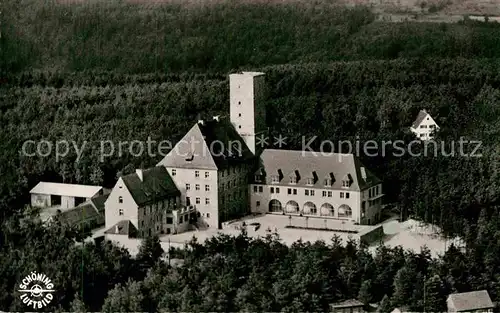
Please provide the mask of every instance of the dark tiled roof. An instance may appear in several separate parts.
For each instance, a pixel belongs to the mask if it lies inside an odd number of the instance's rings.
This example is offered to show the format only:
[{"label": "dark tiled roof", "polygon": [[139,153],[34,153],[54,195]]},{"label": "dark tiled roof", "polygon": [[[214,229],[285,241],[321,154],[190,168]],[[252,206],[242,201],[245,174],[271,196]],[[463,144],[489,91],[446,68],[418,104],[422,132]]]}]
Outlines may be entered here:
[{"label": "dark tiled roof", "polygon": [[180,196],[180,193],[164,166],[159,166],[143,170],[142,171],[142,181],[136,173],[131,174],[121,177],[137,205],[141,206],[174,196]]},{"label": "dark tiled roof", "polygon": [[[313,188],[318,188],[325,189],[324,182],[326,178],[333,178],[333,185],[325,188],[342,189],[342,180],[347,179],[351,181],[351,186],[345,190],[363,190],[373,185],[381,182],[378,178],[365,167],[361,163],[353,154],[337,154],[323,155],[319,153],[303,151],[265,149],[260,156],[260,162],[261,166],[256,173],[264,173],[265,184],[272,184],[272,175],[280,176],[281,180],[275,185],[286,185]],[[290,184],[290,174],[299,178],[296,184]],[[313,178],[313,185],[307,185],[307,178]]]},{"label": "dark tiled roof", "polygon": [[109,196],[109,194],[104,194],[106,195],[99,196],[91,199],[91,201],[94,206],[97,210],[97,211],[103,215],[104,215],[105,209],[105,202]]},{"label": "dark tiled roof", "polygon": [[[248,148],[234,127],[226,118],[223,117],[217,120],[209,120],[194,125],[168,155],[161,161],[157,164],[169,167],[185,168],[208,169],[214,170],[224,168],[232,164],[243,162],[253,158],[253,154]],[[230,141],[234,147],[229,147]],[[241,146],[241,151],[238,150]]]},{"label": "dark tiled roof", "polygon": [[137,229],[132,223],[130,220],[122,220],[114,225],[103,233],[106,234],[127,235],[132,238],[137,237]]},{"label": "dark tiled roof", "polygon": [[479,291],[468,292],[462,293],[450,294],[448,298],[453,304],[453,305],[458,312],[467,311],[486,309],[493,308],[494,306],[491,300],[487,291],[485,290],[481,290]]},{"label": "dark tiled roof", "polygon": [[77,225],[84,221],[91,220],[95,220],[99,224],[104,224],[104,215],[99,213],[90,201],[69,210],[61,213],[57,215],[57,219],[63,223],[73,225]]},{"label": "dark tiled roof", "polygon": [[349,299],[338,303],[332,304],[331,305],[332,308],[341,308],[358,307],[363,306],[365,305],[361,302],[355,299]]},{"label": "dark tiled roof", "polygon": [[420,111],[417,116],[416,120],[413,122],[412,126],[413,128],[417,128],[420,124],[425,118],[428,114],[425,110],[420,110]]}]

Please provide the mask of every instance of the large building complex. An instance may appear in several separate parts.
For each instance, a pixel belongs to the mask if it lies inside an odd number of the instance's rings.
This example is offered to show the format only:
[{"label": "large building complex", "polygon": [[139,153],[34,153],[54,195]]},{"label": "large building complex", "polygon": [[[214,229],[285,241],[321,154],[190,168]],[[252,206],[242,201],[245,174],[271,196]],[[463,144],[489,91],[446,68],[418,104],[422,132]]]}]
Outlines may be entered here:
[{"label": "large building complex", "polygon": [[153,169],[139,170],[135,173],[119,178],[106,202],[106,233],[112,235],[123,234],[137,236],[177,233],[190,229],[220,228],[223,222],[252,213],[262,213],[309,216],[340,220],[358,224],[372,224],[380,219],[382,188],[381,181],[376,177],[352,154],[335,154],[323,155],[319,153],[287,150],[262,149],[257,145],[258,137],[267,133],[265,105],[266,91],[264,73],[252,72],[230,74],[230,118],[217,116],[207,120],[199,120],[160,162]]},{"label": "large building complex", "polygon": [[266,149],[260,156],[261,166],[255,173],[251,187],[251,200],[250,204],[253,212],[270,213],[327,217],[348,220],[361,224],[372,224],[380,219],[380,213],[382,193],[381,181],[362,165],[353,154],[331,154],[325,155],[314,152]]}]

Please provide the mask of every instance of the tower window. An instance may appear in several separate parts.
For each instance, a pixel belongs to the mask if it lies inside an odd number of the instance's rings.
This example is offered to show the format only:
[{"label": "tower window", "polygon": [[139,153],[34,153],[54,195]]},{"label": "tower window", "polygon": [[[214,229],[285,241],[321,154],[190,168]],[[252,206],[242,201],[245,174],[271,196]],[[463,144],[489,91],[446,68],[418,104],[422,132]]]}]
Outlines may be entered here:
[{"label": "tower window", "polygon": [[123,203],[123,198],[121,195],[118,199],[119,204],[120,203]]},{"label": "tower window", "polygon": [[240,118],[242,116],[240,112],[238,115]]},{"label": "tower window", "polygon": [[238,128],[241,129],[241,125],[239,125]]},{"label": "tower window", "polygon": [[122,216],[124,215],[124,210],[123,209],[119,209],[119,215]]},{"label": "tower window", "polygon": [[174,169],[173,168],[171,174],[172,172],[172,176],[175,176],[176,174],[176,170]]},{"label": "tower window", "polygon": [[241,105],[241,101],[238,101],[238,105]]}]

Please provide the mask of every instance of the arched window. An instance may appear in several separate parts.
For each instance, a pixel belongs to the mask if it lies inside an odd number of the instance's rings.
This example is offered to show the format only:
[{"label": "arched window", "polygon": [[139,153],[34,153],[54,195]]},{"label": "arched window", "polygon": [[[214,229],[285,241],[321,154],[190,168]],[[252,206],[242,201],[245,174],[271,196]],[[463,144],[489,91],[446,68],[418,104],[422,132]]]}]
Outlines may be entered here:
[{"label": "arched window", "polygon": [[338,209],[338,217],[349,218],[353,217],[352,216],[352,210],[349,206],[344,204],[345,205],[341,205]]},{"label": "arched window", "polygon": [[320,211],[320,215],[323,216],[334,216],[334,208],[331,204],[327,203],[325,203],[321,206]]},{"label": "arched window", "polygon": [[282,212],[282,206],[281,202],[275,199],[274,199],[269,202],[269,212]]},{"label": "arched window", "polygon": [[285,211],[287,213],[299,213],[299,208],[298,203],[292,200],[286,204]]},{"label": "arched window", "polygon": [[303,214],[312,215],[316,215],[317,213],[317,209],[315,204],[311,202],[306,202],[304,205],[303,210]]}]

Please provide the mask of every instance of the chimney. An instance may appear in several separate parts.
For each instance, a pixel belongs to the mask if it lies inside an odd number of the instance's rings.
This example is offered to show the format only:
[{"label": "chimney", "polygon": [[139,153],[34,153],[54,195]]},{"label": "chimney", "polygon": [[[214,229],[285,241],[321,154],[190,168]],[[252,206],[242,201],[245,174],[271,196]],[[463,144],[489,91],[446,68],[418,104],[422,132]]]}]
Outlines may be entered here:
[{"label": "chimney", "polygon": [[217,121],[218,122],[220,118],[220,117],[218,114],[217,116],[213,116],[213,120]]},{"label": "chimney", "polygon": [[198,124],[204,125],[204,121],[202,120],[198,120]]},{"label": "chimney", "polygon": [[143,173],[142,169],[136,169],[136,173],[141,181],[143,181]]}]

